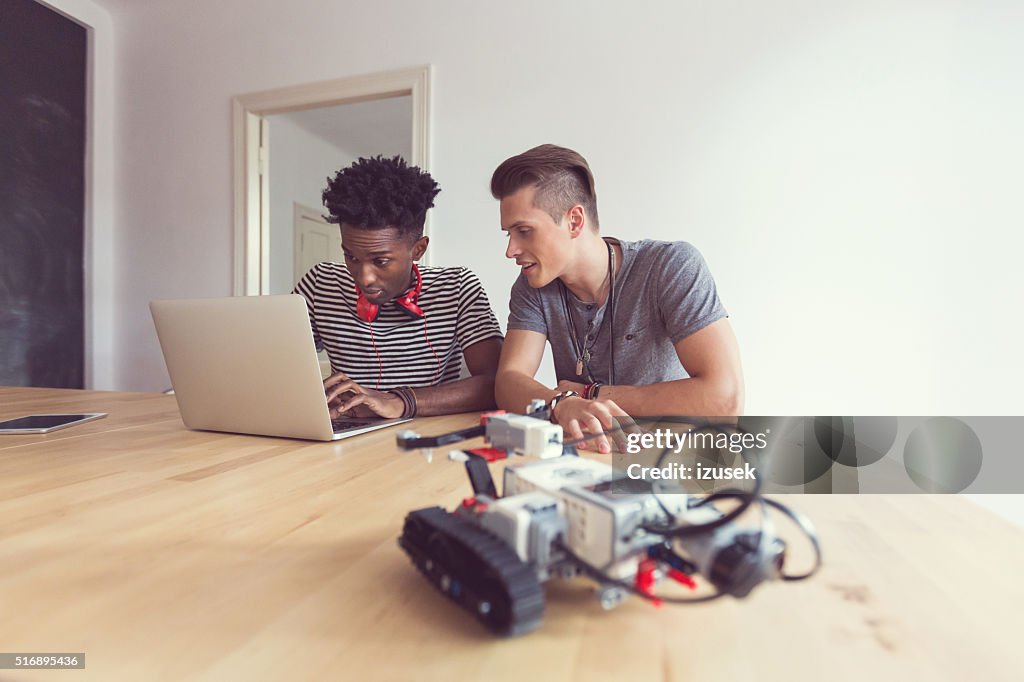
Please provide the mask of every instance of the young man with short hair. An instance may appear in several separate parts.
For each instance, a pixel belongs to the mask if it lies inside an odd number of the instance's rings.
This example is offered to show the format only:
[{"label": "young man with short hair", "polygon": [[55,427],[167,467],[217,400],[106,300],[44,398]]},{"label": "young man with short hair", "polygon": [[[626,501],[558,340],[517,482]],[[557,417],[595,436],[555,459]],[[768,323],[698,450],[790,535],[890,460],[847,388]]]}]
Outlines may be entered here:
[{"label": "young man with short hair", "polygon": [[[490,409],[494,406],[494,378],[502,342],[501,332],[479,280],[470,270],[460,267],[419,267],[416,262],[424,255],[430,239],[422,235],[426,213],[440,189],[429,174],[399,158],[363,158],[337,172],[322,194],[329,221],[340,224],[344,265],[327,261],[314,266],[297,284],[294,291],[306,298],[317,350],[327,349],[333,374],[324,381],[332,418],[342,415],[394,417],[423,416]],[[463,357],[471,377],[459,379]]]},{"label": "young man with short hair", "polygon": [[[614,428],[616,416],[737,416],[743,411],[743,380],[737,343],[707,266],[697,249],[685,242],[625,241],[600,235],[593,175],[585,159],[574,151],[553,145],[541,145],[504,161],[492,174],[491,195],[500,200],[501,228],[509,237],[506,255],[523,269],[512,290],[507,332],[496,381],[497,403],[506,410],[521,412],[533,398],[548,400],[555,420],[563,426],[568,440]],[[558,384],[554,391],[533,379],[540,364],[546,342],[551,344]],[[606,437],[592,440],[599,451],[610,451]]]}]

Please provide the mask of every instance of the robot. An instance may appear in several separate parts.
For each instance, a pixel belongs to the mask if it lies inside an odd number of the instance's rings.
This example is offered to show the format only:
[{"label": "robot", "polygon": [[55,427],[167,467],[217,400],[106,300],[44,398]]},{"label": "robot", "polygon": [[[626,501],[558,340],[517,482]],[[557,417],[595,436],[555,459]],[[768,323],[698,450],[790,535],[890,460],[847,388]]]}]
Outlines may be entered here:
[{"label": "robot", "polygon": [[[810,577],[821,564],[821,552],[815,529],[804,516],[759,494],[759,480],[750,491],[726,490],[706,495],[660,494],[653,489],[623,493],[628,484],[609,464],[577,456],[574,442],[564,443],[561,427],[548,421],[546,407],[537,400],[526,414],[485,413],[480,426],[428,438],[406,430],[396,436],[402,450],[426,449],[429,461],[432,448],[483,435],[490,448],[450,451],[449,460],[463,461],[474,493],[451,512],[436,506],[408,513],[398,543],[428,582],[500,637],[522,635],[539,627],[544,609],[543,582],[583,575],[597,581],[596,594],[603,608],[612,609],[632,594],[654,603],[697,603],[728,596],[743,598],[764,580],[800,580]],[[768,508],[783,512],[802,530],[814,549],[814,566],[797,576],[783,572],[787,546],[775,533]],[[711,584],[712,593],[684,598],[660,595],[655,590],[666,579],[696,590],[698,577]],[[505,466],[500,496],[489,472],[489,462],[515,454],[538,458]],[[734,521],[753,506],[760,508],[760,528],[739,525]],[[715,503],[726,498],[740,501],[728,512],[720,511]]]}]

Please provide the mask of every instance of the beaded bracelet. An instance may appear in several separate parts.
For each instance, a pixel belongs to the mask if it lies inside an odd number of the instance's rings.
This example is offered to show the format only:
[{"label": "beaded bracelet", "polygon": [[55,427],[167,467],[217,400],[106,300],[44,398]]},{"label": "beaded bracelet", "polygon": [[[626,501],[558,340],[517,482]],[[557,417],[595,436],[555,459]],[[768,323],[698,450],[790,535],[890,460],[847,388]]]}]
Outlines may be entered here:
[{"label": "beaded bracelet", "polygon": [[416,416],[418,409],[415,393],[411,387],[405,386],[388,389],[388,392],[397,396],[403,401],[403,412],[400,418],[412,418]]},{"label": "beaded bracelet", "polygon": [[550,419],[553,423],[557,421],[555,417],[555,409],[558,403],[567,398],[574,397],[581,397],[579,393],[570,389],[569,391],[561,392],[552,397],[548,405]]}]

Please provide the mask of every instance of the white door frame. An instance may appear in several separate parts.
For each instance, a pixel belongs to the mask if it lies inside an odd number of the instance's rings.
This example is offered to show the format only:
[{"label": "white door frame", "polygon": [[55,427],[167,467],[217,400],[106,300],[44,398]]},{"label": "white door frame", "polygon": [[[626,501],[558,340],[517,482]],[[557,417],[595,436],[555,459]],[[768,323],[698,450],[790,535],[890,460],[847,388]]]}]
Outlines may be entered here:
[{"label": "white door frame", "polygon": [[[262,247],[268,240],[269,229],[265,197],[261,197],[263,162],[260,156],[261,124],[264,116],[295,111],[410,95],[412,103],[412,154],[409,163],[429,171],[430,131],[430,96],[431,67],[426,65],[405,69],[282,88],[233,97],[234,273],[234,295],[260,295],[269,293],[269,250]],[[429,211],[424,233],[429,236]]]}]

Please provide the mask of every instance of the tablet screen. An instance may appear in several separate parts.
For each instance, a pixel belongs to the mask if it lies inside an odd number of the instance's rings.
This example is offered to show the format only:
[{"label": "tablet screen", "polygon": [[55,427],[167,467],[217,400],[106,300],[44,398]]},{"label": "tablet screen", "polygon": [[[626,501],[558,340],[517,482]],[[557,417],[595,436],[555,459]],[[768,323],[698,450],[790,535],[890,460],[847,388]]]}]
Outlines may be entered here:
[{"label": "tablet screen", "polygon": [[51,429],[72,424],[81,421],[90,420],[99,416],[95,414],[49,414],[47,415],[32,415],[0,422],[0,430],[32,430]]}]

